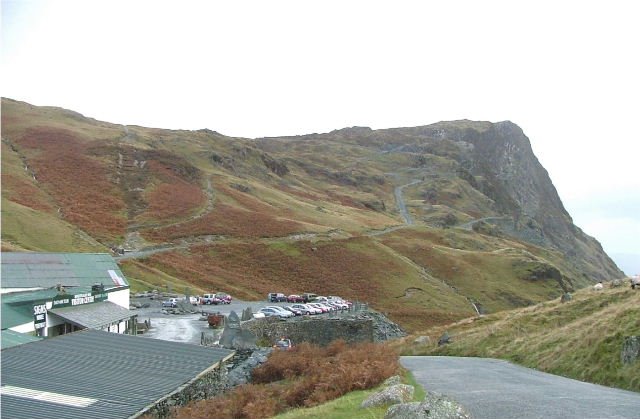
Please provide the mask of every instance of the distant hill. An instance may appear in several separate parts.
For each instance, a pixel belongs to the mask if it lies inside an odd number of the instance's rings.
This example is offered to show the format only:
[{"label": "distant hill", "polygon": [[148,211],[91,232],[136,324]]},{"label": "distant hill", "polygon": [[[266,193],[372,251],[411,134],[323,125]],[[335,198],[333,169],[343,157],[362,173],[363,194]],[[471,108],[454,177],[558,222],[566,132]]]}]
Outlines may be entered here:
[{"label": "distant hill", "polygon": [[464,318],[477,310],[489,312],[529,305],[595,282],[624,276],[596,241],[573,224],[547,174],[534,155],[526,135],[514,124],[465,121],[444,122],[422,127],[375,130],[359,127],[294,137],[248,139],[228,137],[212,130],[184,131],[118,125],[91,119],[69,110],[2,99],[2,246],[3,250],[78,251],[107,251],[111,248],[145,252],[120,263],[135,289],[189,286],[198,291],[227,291],[241,298],[263,298],[269,291],[333,294],[368,302],[410,329]]}]

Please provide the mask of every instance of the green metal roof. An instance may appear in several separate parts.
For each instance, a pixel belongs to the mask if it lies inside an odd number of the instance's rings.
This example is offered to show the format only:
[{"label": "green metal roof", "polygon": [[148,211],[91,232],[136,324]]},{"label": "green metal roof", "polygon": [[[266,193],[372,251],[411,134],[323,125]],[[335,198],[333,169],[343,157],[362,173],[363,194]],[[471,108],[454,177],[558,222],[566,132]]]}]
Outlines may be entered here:
[{"label": "green metal roof", "polygon": [[5,349],[7,348],[41,340],[42,338],[9,330],[2,330],[0,333],[1,349]]},{"label": "green metal roof", "polygon": [[2,252],[1,257],[1,288],[50,288],[60,284],[66,287],[89,287],[95,284],[104,284],[106,288],[125,286],[129,285],[116,262],[109,254],[103,253],[42,253],[20,252]]},{"label": "green metal roof", "polygon": [[0,295],[1,309],[1,329],[5,329],[27,323],[33,321],[33,306],[39,304],[43,304],[59,294],[55,289],[49,289],[47,290],[29,291],[5,294]]}]

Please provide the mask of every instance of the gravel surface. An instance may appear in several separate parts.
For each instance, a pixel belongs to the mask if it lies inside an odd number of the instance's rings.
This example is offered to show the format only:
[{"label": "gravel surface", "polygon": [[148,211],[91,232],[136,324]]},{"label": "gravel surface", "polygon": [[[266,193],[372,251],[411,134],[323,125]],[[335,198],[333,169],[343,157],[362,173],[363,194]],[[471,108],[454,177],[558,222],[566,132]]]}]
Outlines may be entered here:
[{"label": "gravel surface", "polygon": [[170,297],[154,299],[147,297],[131,297],[130,304],[140,303],[142,305],[150,304],[148,308],[139,308],[134,311],[138,316],[138,322],[150,321],[151,325],[150,330],[140,336],[145,337],[200,345],[202,332],[209,338],[213,337],[218,338],[223,329],[209,328],[207,321],[202,319],[204,315],[211,313],[219,313],[227,316],[234,310],[240,317],[244,309],[250,306],[254,313],[264,306],[271,305],[285,306],[291,303],[270,303],[266,301],[244,301],[234,299],[231,304],[215,305],[202,305],[192,306],[196,313],[173,314],[167,314],[167,310],[163,310],[162,302]]}]

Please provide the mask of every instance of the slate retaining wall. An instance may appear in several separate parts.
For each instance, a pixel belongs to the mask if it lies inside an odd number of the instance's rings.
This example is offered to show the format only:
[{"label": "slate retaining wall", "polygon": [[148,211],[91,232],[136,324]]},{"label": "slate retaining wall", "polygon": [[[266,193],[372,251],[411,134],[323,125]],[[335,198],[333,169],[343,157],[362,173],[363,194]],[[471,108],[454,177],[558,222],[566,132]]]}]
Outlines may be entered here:
[{"label": "slate retaining wall", "polygon": [[257,319],[242,324],[242,329],[249,330],[255,334],[259,340],[267,339],[271,344],[281,337],[287,337],[295,344],[306,342],[324,346],[337,339],[342,339],[349,343],[374,341],[374,325],[372,319],[320,319],[306,318],[299,321],[283,321],[273,317],[261,319]]}]

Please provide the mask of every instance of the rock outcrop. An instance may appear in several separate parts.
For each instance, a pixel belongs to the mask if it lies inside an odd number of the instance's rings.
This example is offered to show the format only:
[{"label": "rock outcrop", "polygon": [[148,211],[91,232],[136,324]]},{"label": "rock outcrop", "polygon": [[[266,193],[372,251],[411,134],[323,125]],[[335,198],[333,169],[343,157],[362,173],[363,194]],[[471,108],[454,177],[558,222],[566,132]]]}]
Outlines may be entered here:
[{"label": "rock outcrop", "polygon": [[457,402],[445,396],[432,392],[428,392],[425,397],[425,401],[399,404],[394,405],[390,407],[384,417],[386,419],[470,419],[471,415]]},{"label": "rock outcrop", "polygon": [[415,388],[411,385],[401,384],[396,384],[391,386],[384,388],[378,392],[373,394],[363,401],[360,408],[367,408],[404,403],[412,400]]}]

